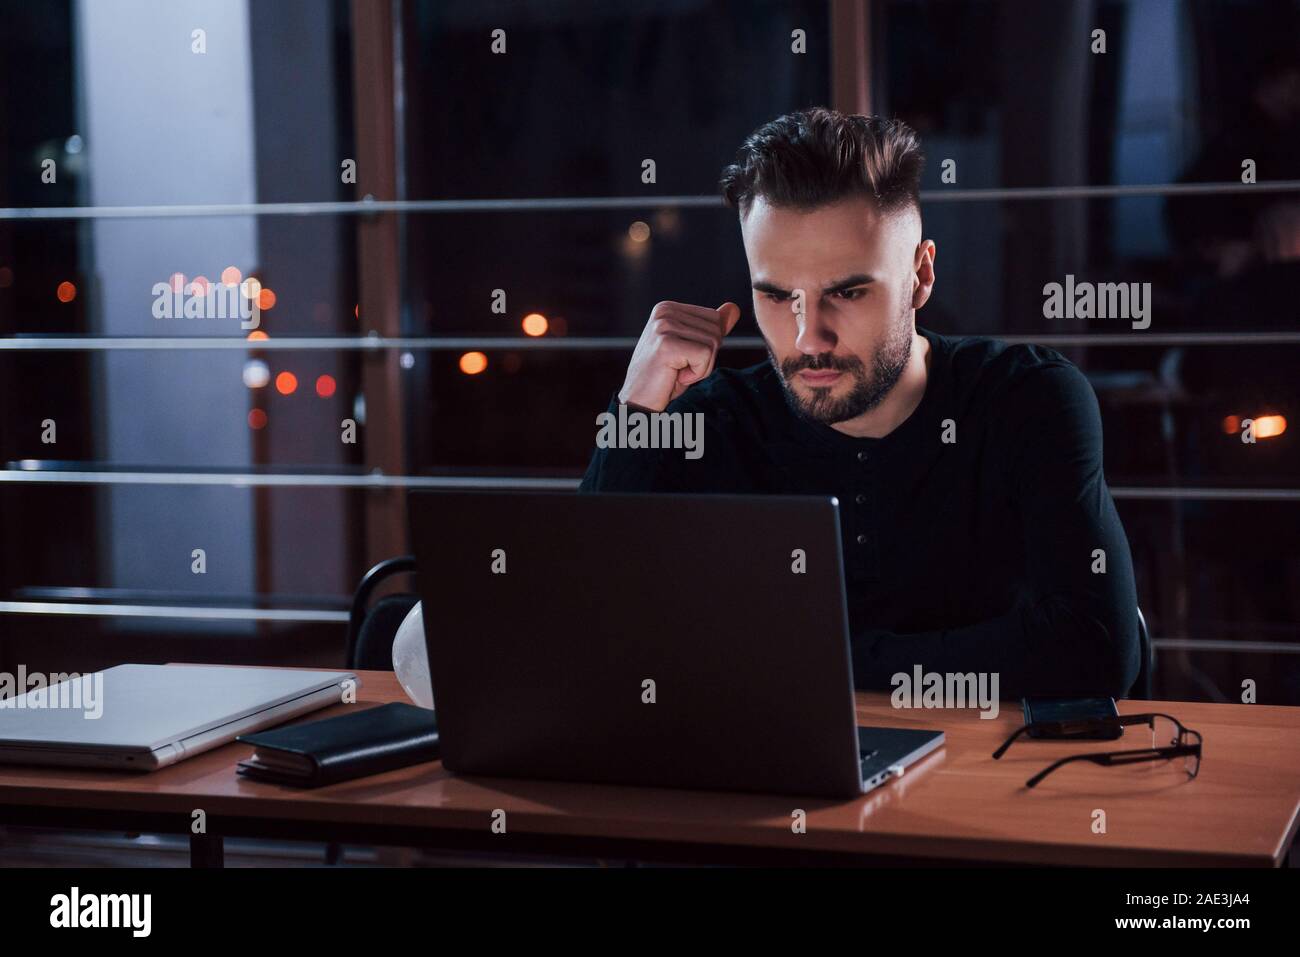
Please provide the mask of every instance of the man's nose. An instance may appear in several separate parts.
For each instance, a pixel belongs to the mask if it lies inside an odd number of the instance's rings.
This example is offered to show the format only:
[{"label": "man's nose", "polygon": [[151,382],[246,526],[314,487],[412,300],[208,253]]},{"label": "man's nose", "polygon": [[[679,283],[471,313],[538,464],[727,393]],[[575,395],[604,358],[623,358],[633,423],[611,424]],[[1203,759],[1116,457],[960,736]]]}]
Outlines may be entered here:
[{"label": "man's nose", "polygon": [[817,355],[832,351],[837,342],[837,338],[826,321],[821,311],[815,303],[809,302],[803,314],[795,316],[798,328],[795,346],[802,353],[808,355]]}]

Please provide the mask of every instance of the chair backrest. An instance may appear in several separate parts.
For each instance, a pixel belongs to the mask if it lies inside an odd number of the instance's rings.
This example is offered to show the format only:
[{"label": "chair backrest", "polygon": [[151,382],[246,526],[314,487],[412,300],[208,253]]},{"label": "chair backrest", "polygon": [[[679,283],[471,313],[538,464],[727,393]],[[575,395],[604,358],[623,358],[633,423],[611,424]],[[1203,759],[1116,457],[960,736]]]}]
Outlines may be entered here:
[{"label": "chair backrest", "polygon": [[415,568],[414,556],[401,556],[377,563],[364,575],[354,594],[349,620],[345,658],[345,666],[351,669],[374,670],[392,670],[392,645],[400,624],[419,600],[418,595],[406,593],[388,594],[371,605],[371,595],[380,584],[394,575],[412,573]]},{"label": "chair backrest", "polygon": [[1138,674],[1128,694],[1129,698],[1140,700],[1150,700],[1153,693],[1153,678],[1154,660],[1152,644],[1145,619],[1139,606],[1137,610],[1137,615],[1140,661]]}]

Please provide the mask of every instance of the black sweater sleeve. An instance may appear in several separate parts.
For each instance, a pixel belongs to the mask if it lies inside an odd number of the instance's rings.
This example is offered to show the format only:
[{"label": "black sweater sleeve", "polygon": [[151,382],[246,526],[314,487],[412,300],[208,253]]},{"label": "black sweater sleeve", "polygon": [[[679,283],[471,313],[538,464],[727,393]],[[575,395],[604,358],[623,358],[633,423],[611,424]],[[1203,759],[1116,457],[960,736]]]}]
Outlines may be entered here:
[{"label": "black sweater sleeve", "polygon": [[1072,365],[1062,363],[1033,371],[1005,395],[1005,414],[998,418],[1000,433],[1012,453],[1009,490],[1021,519],[1028,570],[1029,596],[1005,615],[958,628],[900,635],[875,629],[852,637],[855,684],[861,688],[889,690],[891,676],[920,664],[927,673],[998,672],[1000,697],[1098,695],[1123,696],[1136,678],[1139,662],[1134,574],[1127,540],[1103,475],[1101,423],[1097,400],[1086,378]]},{"label": "black sweater sleeve", "polygon": [[[700,456],[689,459],[680,448],[644,448],[596,447],[579,487],[579,492],[735,492],[734,452],[727,431],[732,421],[730,413],[695,401],[689,392],[670,403],[664,412],[699,416]],[[606,411],[618,420],[619,402],[616,394]]]},{"label": "black sweater sleeve", "polygon": [[[679,481],[673,461],[667,454],[667,450],[610,448],[596,446],[579,488],[579,492],[660,492],[677,490]],[[620,404],[615,394],[606,412],[617,417]]]}]

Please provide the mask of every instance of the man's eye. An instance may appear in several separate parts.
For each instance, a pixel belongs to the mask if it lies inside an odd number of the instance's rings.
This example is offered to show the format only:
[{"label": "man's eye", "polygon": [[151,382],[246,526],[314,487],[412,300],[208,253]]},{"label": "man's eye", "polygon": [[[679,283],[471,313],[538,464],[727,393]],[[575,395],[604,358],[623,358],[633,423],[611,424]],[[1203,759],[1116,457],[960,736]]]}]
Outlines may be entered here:
[{"label": "man's eye", "polygon": [[790,295],[783,293],[775,293],[769,292],[764,294],[769,301],[776,302],[781,302],[788,299]]},{"label": "man's eye", "polygon": [[852,301],[860,298],[866,291],[864,287],[856,287],[851,289],[837,290],[836,295],[845,300]]}]

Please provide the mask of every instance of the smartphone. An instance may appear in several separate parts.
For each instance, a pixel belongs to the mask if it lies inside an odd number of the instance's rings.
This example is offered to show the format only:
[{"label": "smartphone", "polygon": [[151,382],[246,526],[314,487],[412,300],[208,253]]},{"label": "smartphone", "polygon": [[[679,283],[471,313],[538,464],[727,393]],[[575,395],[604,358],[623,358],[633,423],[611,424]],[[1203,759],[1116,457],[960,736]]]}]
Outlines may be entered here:
[{"label": "smartphone", "polygon": [[[1088,721],[1118,716],[1115,700],[1109,697],[1088,698],[1023,698],[1024,721],[1027,725],[1037,722],[1069,722]],[[1123,727],[1115,726],[1102,731],[1066,732],[1047,732],[1040,730],[1030,730],[1027,735],[1036,738],[1082,739],[1089,740],[1114,740],[1123,734]]]}]

